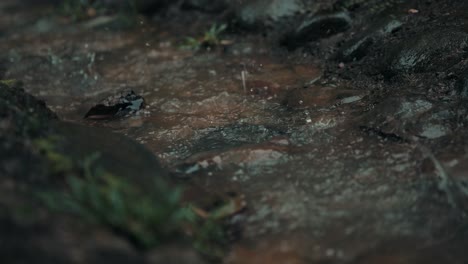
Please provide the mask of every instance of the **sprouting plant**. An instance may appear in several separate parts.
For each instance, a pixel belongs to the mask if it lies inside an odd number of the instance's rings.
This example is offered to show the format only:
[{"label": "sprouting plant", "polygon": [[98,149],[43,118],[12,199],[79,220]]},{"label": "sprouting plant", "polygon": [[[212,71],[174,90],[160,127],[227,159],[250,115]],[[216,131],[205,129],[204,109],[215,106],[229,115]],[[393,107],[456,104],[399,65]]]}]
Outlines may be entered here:
[{"label": "sprouting plant", "polygon": [[226,24],[216,25],[218,24],[214,23],[207,32],[205,32],[203,39],[203,40],[206,45],[213,46],[219,45],[221,41],[220,36],[225,30],[226,30],[227,26]]},{"label": "sprouting plant", "polygon": [[190,49],[194,50],[198,50],[202,48],[210,48],[218,46],[221,44],[221,34],[227,29],[227,25],[225,24],[217,25],[219,24],[214,23],[204,34],[203,36],[198,38],[188,37],[185,39],[185,43],[182,46],[182,48]]},{"label": "sprouting plant", "polygon": [[83,218],[109,227],[118,233],[123,235],[142,248],[148,248],[156,246],[172,237],[183,232],[182,228],[184,224],[193,221],[194,215],[191,210],[180,205],[180,198],[181,190],[177,188],[172,189],[167,187],[160,179],[154,181],[151,191],[146,193],[127,181],[108,172],[101,168],[94,166],[94,162],[98,159],[99,155],[92,155],[81,163],[82,175],[68,175],[67,180],[68,192],[54,192],[42,193],[41,197],[49,208],[60,211],[77,215]]},{"label": "sprouting plant", "polygon": [[193,245],[195,249],[203,254],[212,258],[221,258],[224,254],[225,249],[227,242],[224,229],[222,227],[216,219],[208,218],[199,224],[196,228],[193,238]]},{"label": "sprouting plant", "polygon": [[52,173],[56,174],[60,174],[65,172],[68,173],[74,169],[74,165],[72,160],[68,157],[60,153],[56,149],[56,145],[59,139],[54,137],[47,138],[40,138],[35,140],[34,143],[35,147],[40,151],[41,151],[49,163]]}]

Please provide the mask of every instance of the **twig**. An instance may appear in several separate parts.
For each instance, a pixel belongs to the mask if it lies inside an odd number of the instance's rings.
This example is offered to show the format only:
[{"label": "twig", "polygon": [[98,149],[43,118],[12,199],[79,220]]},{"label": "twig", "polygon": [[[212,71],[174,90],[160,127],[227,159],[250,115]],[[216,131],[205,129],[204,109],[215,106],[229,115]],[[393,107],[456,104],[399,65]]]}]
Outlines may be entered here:
[{"label": "twig", "polygon": [[242,81],[244,93],[247,94],[246,79],[246,72],[247,71],[243,70],[242,69],[241,74]]}]

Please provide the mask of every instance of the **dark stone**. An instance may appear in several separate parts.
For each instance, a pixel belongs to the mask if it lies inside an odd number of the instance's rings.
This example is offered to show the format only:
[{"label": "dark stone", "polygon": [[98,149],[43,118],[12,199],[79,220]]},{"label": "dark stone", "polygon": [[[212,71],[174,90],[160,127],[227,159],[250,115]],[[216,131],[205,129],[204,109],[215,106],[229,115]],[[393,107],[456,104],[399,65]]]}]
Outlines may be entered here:
[{"label": "dark stone", "polygon": [[294,16],[296,14],[304,11],[304,6],[300,0],[257,0],[253,1],[250,1],[240,7],[237,12],[237,20],[240,25],[247,28],[255,28],[268,26],[275,23],[281,19]]},{"label": "dark stone", "polygon": [[[37,138],[46,135],[49,131],[49,122],[58,118],[55,114],[46,107],[45,103],[24,92],[20,83],[16,82],[9,85],[0,82],[0,180],[11,179],[18,183],[32,184],[38,188],[48,181],[47,169],[42,159],[32,149],[32,141]],[[3,197],[0,193],[0,202]]]},{"label": "dark stone", "polygon": [[[20,82],[12,81],[11,84],[0,83],[0,98],[1,106],[6,110],[0,112],[1,117],[7,117],[8,114],[13,112],[13,111],[17,114],[21,113],[27,115],[34,116],[38,118],[49,119],[57,119],[57,115],[48,109],[44,101],[36,99],[36,98],[26,93],[21,87],[22,84]],[[7,111],[6,108],[10,109],[12,110]]]},{"label": "dark stone", "polygon": [[101,128],[88,127],[59,121],[54,113],[47,108],[45,103],[24,92],[19,83],[6,84],[0,82],[0,189],[0,254],[2,263],[74,263],[73,257],[77,254],[84,258],[83,263],[145,263],[144,258],[124,240],[116,235],[110,234],[103,237],[103,229],[98,230],[84,223],[82,219],[68,218],[46,211],[36,195],[43,191],[63,187],[63,180],[67,173],[60,174],[52,168],[51,161],[58,156],[44,155],[34,146],[38,139],[52,140],[54,151],[78,164],[98,151],[101,155],[94,165],[122,178],[144,191],[154,192],[155,179],[166,176],[166,172],[152,153],[141,145],[123,136]]},{"label": "dark stone", "polygon": [[464,99],[468,99],[468,73],[466,72],[465,71],[464,75],[457,83],[456,91],[460,98]]},{"label": "dark stone", "polygon": [[17,223],[9,217],[5,216],[0,216],[0,254],[3,264],[12,264],[35,263],[39,264],[54,263],[70,263],[70,260],[67,260],[65,254],[58,252],[48,252],[43,248],[45,248],[51,245],[41,245],[37,238],[44,238],[51,235],[49,229],[42,225],[22,225]]},{"label": "dark stone", "polygon": [[107,8],[120,9],[120,10],[125,9],[129,10],[134,9],[140,13],[149,15],[154,13],[168,6],[173,1],[167,0],[136,0],[132,1],[124,0],[102,0],[100,5],[105,5]]},{"label": "dark stone", "polygon": [[445,105],[438,105],[423,98],[407,96],[404,100],[399,98],[388,98],[378,104],[372,111],[368,113],[365,119],[367,119],[365,126],[374,131],[378,131],[382,135],[392,135],[400,137],[403,139],[410,139],[414,137],[429,139],[437,139],[443,137],[452,133],[452,129],[451,125],[457,118],[455,112]]},{"label": "dark stone", "polygon": [[108,119],[116,117],[121,117],[133,114],[140,110],[144,107],[144,99],[133,91],[129,91],[120,93],[108,97],[92,108],[86,113],[85,118],[99,120],[104,119]]},{"label": "dark stone", "polygon": [[337,58],[341,61],[346,62],[359,60],[366,56],[368,52],[370,47],[380,40],[383,37],[401,28],[402,24],[399,20],[391,19],[389,22],[388,19],[382,22],[381,22],[362,33],[358,36],[353,38],[341,48],[338,54]]},{"label": "dark stone", "polygon": [[279,128],[271,128],[260,125],[239,124],[216,128],[209,128],[202,132],[204,135],[193,144],[192,148],[192,152],[199,152],[227,148],[237,147],[246,144],[254,144],[266,141],[275,136],[278,136],[284,134]]},{"label": "dark stone", "polygon": [[212,13],[221,12],[227,8],[228,4],[226,0],[185,0],[182,5],[183,10],[184,9],[191,9],[198,10],[203,12]]},{"label": "dark stone", "polygon": [[398,45],[391,44],[387,49],[391,55],[384,62],[385,75],[393,75],[399,73],[410,73],[414,72],[418,73],[427,72],[442,72],[461,61],[464,57],[468,48],[468,34],[459,30],[451,28],[445,28],[423,33],[413,37],[412,39],[402,39]]},{"label": "dark stone", "polygon": [[68,156],[76,160],[83,160],[95,153],[100,153],[100,157],[98,161],[99,166],[117,176],[122,177],[143,187],[152,187],[152,183],[155,177],[164,177],[166,173],[155,156],[147,149],[138,143],[122,135],[115,133],[103,128],[89,127],[66,122],[55,122],[50,124],[55,132],[64,139],[60,145],[60,149]]},{"label": "dark stone", "polygon": [[318,40],[322,38],[326,38],[334,35],[338,33],[344,32],[351,28],[352,21],[349,15],[345,12],[340,12],[336,13],[323,15],[316,15],[312,16],[307,19],[293,32],[289,33],[281,40],[281,44],[287,47],[291,50],[295,49],[309,42]]}]

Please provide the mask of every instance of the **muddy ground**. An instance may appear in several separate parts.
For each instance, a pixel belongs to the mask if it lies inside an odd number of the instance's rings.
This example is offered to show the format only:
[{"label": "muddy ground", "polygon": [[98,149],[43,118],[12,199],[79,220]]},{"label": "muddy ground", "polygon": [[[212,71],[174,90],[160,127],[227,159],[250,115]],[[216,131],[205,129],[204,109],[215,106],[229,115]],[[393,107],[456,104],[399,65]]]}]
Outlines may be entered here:
[{"label": "muddy ground", "polygon": [[[0,4],[0,72],[2,94],[2,161],[0,242],[2,263],[102,263],[113,261],[120,263],[467,263],[468,157],[467,111],[468,85],[468,19],[464,11],[468,6],[464,1],[337,1],[259,1],[236,3],[196,1],[180,1],[176,4],[162,3],[144,15],[135,13],[123,20],[114,14],[87,14],[79,19],[72,19],[47,2],[31,4],[3,0]],[[154,176],[184,188],[183,203],[210,203],[222,196],[237,205],[222,218],[224,231],[229,234],[221,253],[212,254],[213,248],[195,250],[190,243],[171,240],[143,250],[129,237],[101,223],[88,222],[74,215],[52,213],[32,194],[45,186],[63,186],[63,168],[58,174],[44,158],[44,148],[37,149],[37,140],[51,134],[63,136],[62,151],[73,160],[82,160],[95,150],[102,154],[101,165],[111,172],[141,186],[143,193],[156,192],[146,184]],[[130,88],[145,99],[145,108],[126,116],[102,120],[84,119],[85,114],[102,99]],[[213,43],[204,43],[203,34],[215,23],[228,25]],[[197,38],[201,47],[183,47],[187,36]],[[33,98],[21,92],[21,86],[29,94],[45,102],[51,112]],[[37,117],[41,122],[31,121],[27,116]]]}]

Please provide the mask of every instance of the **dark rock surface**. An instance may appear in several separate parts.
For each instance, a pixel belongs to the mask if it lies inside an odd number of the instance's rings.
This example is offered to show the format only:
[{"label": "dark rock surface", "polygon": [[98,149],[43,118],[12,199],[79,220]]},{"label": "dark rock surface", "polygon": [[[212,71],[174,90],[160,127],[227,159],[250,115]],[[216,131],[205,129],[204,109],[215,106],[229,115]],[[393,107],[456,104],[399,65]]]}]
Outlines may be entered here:
[{"label": "dark rock surface", "polygon": [[351,28],[352,22],[351,17],[345,12],[341,12],[337,13],[322,15],[314,15],[304,19],[304,21],[299,25],[295,31],[288,34],[281,40],[281,43],[290,49],[294,49],[303,45],[307,44],[309,42],[318,40],[322,38],[326,38],[334,35],[338,33],[344,32]]},{"label": "dark rock surface", "polygon": [[[7,85],[0,83],[0,255],[3,263],[101,263],[105,262],[120,263],[164,263],[158,260],[148,262],[125,239],[97,225],[59,214],[49,212],[39,198],[38,193],[57,188],[63,188],[64,175],[59,175],[51,165],[50,158],[42,154],[36,147],[36,140],[54,138],[55,147],[58,152],[74,161],[82,161],[94,153],[101,153],[101,158],[96,162],[98,166],[141,187],[149,192],[154,191],[151,187],[156,177],[164,177],[166,172],[152,153],[137,143],[125,137],[101,128],[95,128],[59,121],[56,115],[46,107],[45,103],[24,92],[20,84]],[[182,258],[180,263],[193,263],[190,261]],[[189,249],[187,254],[194,254]]]},{"label": "dark rock surface", "polygon": [[427,72],[441,72],[446,71],[464,59],[466,53],[468,49],[468,34],[455,28],[442,28],[431,31],[418,33],[409,40],[404,40],[398,45],[392,49],[390,57],[386,63],[389,67],[388,70],[392,73]]},{"label": "dark rock surface", "polygon": [[270,26],[276,23],[285,18],[292,17],[297,14],[304,12],[305,6],[301,0],[256,0],[254,1],[248,1],[238,9],[237,14],[237,18],[239,23],[243,26],[249,28],[261,27]]},{"label": "dark rock surface", "polygon": [[188,10],[192,9],[206,12],[211,13],[221,12],[230,6],[229,5],[229,4],[234,5],[234,4],[227,0],[185,0],[182,5],[181,7]]},{"label": "dark rock surface", "polygon": [[354,37],[343,46],[340,50],[336,58],[345,62],[359,60],[366,56],[369,50],[372,45],[378,45],[381,40],[381,38],[393,32],[398,30],[402,26],[402,22],[398,20],[391,18],[385,18],[379,22],[368,26],[371,27],[360,34]]}]

